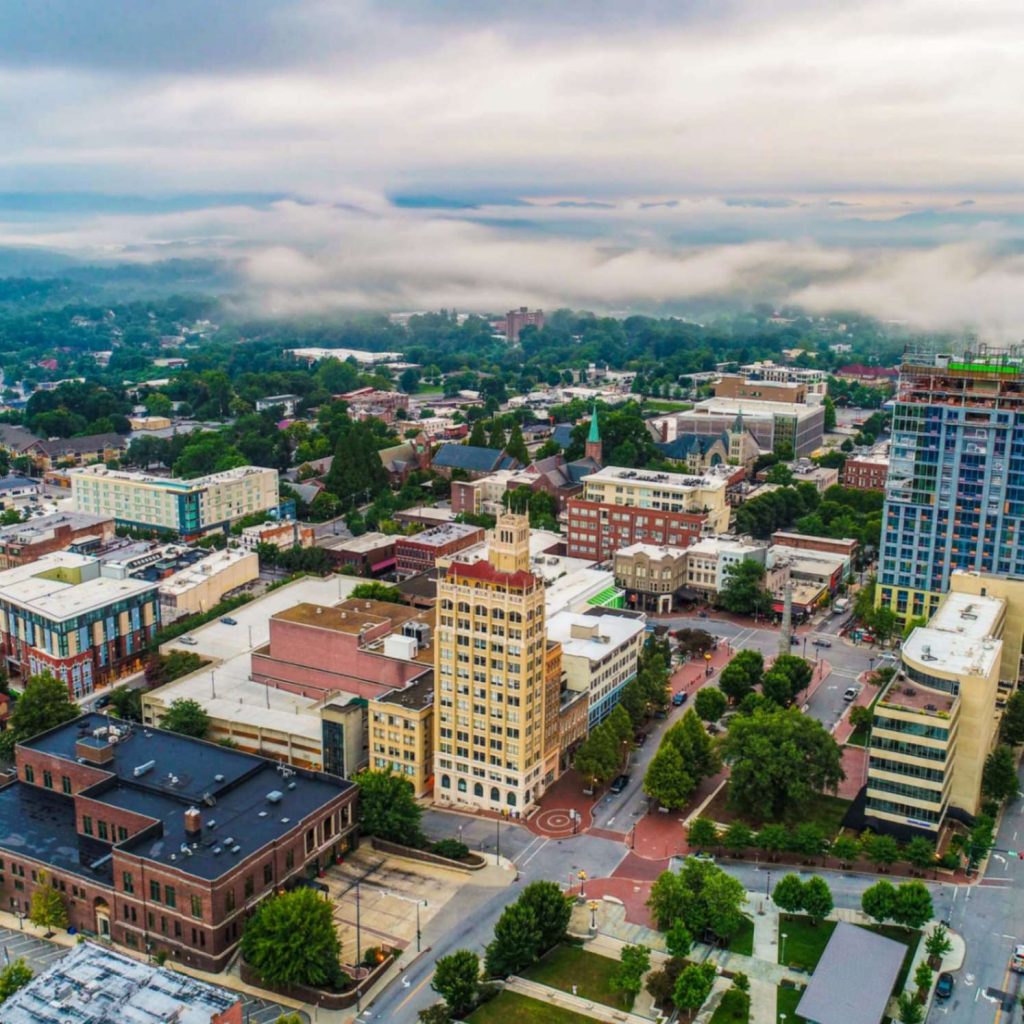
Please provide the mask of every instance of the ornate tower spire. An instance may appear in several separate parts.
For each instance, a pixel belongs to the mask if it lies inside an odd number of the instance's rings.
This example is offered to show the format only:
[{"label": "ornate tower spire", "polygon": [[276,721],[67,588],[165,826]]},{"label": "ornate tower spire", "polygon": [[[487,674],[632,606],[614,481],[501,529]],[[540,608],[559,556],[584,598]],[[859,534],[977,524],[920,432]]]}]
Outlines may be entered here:
[{"label": "ornate tower spire", "polygon": [[592,459],[599,465],[603,465],[603,447],[599,430],[598,415],[595,400],[592,406],[592,413],[590,421],[589,431],[585,446],[585,457]]}]

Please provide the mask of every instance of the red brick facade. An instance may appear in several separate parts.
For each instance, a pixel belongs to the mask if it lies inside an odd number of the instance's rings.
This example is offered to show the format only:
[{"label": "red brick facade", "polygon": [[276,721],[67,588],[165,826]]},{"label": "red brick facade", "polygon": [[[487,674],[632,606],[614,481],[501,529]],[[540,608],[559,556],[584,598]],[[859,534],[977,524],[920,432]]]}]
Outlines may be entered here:
[{"label": "red brick facade", "polygon": [[708,516],[701,514],[672,512],[598,503],[572,497],[568,503],[569,526],[568,530],[567,553],[570,557],[579,557],[602,561],[612,557],[617,550],[638,542],[686,548],[701,537]]},{"label": "red brick facade", "polygon": [[[425,541],[418,535],[397,538],[395,547],[396,571],[403,575],[414,575],[434,568],[438,559],[451,556],[467,548],[483,542],[485,538],[484,528],[476,528],[471,530],[452,531],[452,536],[448,539],[442,539],[436,542],[432,540]],[[436,536],[438,530],[447,530],[451,527],[440,527],[435,530],[426,531],[424,535],[429,534]]]},{"label": "red brick facade", "polygon": [[844,485],[855,489],[884,491],[888,470],[888,462],[883,462],[851,458],[845,463],[842,473],[842,481]]}]

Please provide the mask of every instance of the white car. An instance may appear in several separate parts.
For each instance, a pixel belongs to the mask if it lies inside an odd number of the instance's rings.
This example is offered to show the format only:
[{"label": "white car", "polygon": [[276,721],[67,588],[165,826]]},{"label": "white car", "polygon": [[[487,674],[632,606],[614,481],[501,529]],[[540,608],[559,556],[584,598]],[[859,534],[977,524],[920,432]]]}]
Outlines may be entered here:
[{"label": "white car", "polygon": [[187,635],[180,638],[180,643],[189,646],[195,646],[199,643],[192,635]]}]

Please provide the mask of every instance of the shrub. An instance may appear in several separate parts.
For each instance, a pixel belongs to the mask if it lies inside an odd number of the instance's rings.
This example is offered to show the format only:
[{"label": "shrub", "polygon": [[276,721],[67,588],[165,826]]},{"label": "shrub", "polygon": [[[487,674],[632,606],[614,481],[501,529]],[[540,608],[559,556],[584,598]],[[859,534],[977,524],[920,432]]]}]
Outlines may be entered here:
[{"label": "shrub", "polygon": [[453,839],[443,839],[436,842],[432,845],[431,850],[434,854],[456,860],[463,860],[469,856],[469,848],[465,844]]}]

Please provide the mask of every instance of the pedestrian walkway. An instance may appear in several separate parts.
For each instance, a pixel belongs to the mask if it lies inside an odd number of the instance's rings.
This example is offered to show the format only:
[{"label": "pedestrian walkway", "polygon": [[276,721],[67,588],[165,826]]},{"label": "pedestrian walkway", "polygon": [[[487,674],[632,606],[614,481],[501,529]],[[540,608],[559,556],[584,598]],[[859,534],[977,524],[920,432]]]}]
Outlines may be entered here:
[{"label": "pedestrian walkway", "polygon": [[560,1007],[611,1024],[650,1024],[650,1018],[642,1017],[631,1012],[614,1008],[522,978],[514,976],[509,978],[506,984],[506,990],[518,993],[544,1003]]}]

